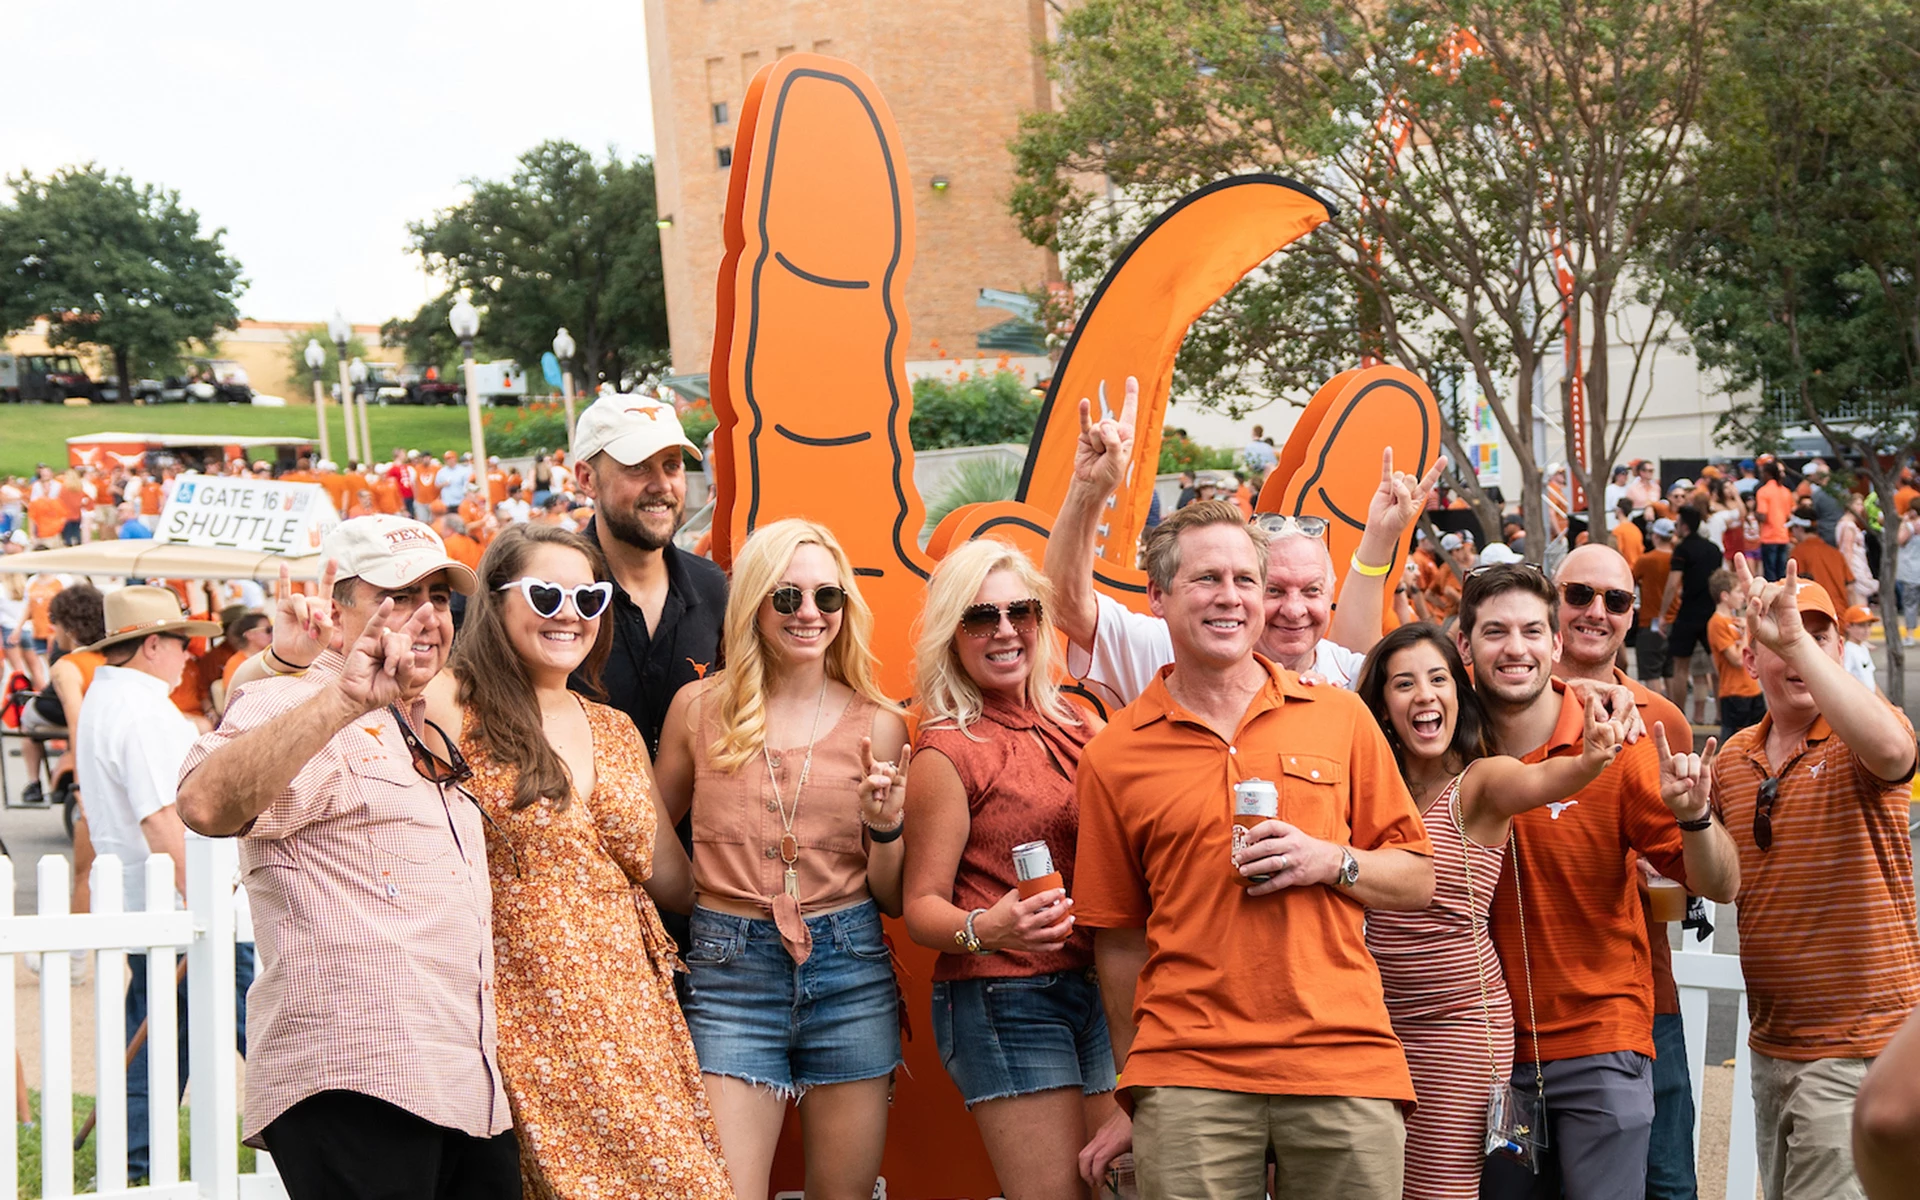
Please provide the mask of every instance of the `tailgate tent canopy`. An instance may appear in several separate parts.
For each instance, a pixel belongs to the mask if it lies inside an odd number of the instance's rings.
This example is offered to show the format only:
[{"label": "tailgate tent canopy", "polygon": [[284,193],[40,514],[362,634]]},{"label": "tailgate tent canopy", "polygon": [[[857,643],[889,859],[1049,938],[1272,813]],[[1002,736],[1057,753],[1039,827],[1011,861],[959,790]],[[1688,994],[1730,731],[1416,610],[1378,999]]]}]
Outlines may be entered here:
[{"label": "tailgate tent canopy", "polygon": [[281,563],[288,565],[293,580],[313,582],[319,579],[322,563],[319,554],[295,556],[140,539],[124,539],[0,556],[0,574],[32,574],[47,573],[114,577],[192,580],[229,580],[250,579],[267,584],[276,582]]}]

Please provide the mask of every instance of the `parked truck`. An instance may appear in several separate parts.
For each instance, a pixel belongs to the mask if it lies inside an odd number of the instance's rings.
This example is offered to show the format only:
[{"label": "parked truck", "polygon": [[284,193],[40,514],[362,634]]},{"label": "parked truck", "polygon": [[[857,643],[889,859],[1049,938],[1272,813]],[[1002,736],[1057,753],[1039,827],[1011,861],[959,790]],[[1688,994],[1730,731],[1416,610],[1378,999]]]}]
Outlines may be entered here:
[{"label": "parked truck", "polygon": [[99,385],[92,380],[76,355],[70,353],[18,354],[0,351],[0,402],[19,403],[28,401],[62,403],[72,397],[91,402],[100,398]]}]

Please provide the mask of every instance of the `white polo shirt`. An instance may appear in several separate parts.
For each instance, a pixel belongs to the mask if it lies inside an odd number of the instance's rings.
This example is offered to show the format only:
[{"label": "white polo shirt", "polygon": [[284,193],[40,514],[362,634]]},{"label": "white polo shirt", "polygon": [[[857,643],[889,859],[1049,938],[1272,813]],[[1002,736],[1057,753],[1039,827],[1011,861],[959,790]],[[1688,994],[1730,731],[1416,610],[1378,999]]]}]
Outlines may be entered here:
[{"label": "white polo shirt", "polygon": [[[1138,697],[1162,667],[1174,661],[1173,646],[1164,619],[1135,612],[1102,593],[1096,592],[1097,615],[1091,655],[1069,640],[1067,672],[1087,686],[1112,708],[1124,707]],[[1334,685],[1351,690],[1356,688],[1365,656],[1323,638],[1317,643],[1313,670]]]},{"label": "white polo shirt", "polygon": [[96,670],[82,706],[76,737],[76,768],[90,835],[97,853],[117,855],[123,864],[126,911],[144,910],[146,861],[151,854],[140,822],[174,803],[181,766],[199,735],[195,726],[172,704],[166,682],[140,671],[103,665]]}]

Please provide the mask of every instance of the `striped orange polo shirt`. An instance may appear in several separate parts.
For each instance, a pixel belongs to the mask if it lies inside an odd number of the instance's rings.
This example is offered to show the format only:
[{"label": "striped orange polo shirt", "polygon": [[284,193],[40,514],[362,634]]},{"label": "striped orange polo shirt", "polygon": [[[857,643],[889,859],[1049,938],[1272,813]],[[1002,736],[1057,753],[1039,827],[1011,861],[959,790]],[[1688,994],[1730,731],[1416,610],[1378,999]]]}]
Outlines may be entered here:
[{"label": "striped orange polo shirt", "polygon": [[[1920,947],[1908,816],[1911,778],[1891,782],[1874,777],[1823,719],[1816,719],[1804,745],[1775,771],[1764,749],[1774,719],[1770,715],[1728,740],[1714,767],[1714,801],[1739,848],[1741,880],[1738,909],[1740,951],[1751,1020],[1750,1046],[1759,1053],[1794,1061],[1877,1056],[1920,1000]],[[1753,834],[1757,797],[1763,781],[1777,774],[1781,780],[1770,814],[1772,849],[1760,851]]]}]

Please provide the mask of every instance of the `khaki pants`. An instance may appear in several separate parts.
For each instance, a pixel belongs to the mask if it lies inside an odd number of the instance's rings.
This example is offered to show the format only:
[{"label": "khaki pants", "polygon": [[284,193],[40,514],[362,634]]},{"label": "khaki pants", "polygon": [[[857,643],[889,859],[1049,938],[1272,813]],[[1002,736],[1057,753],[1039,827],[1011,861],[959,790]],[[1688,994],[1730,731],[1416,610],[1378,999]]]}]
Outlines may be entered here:
[{"label": "khaki pants", "polygon": [[1862,1200],[1865,1194],[1854,1170],[1851,1148],[1851,1125],[1854,1101],[1871,1059],[1827,1059],[1805,1062],[1776,1059],[1757,1052],[1753,1053],[1752,1076],[1762,1191],[1766,1200]]},{"label": "khaki pants", "polygon": [[1178,1087],[1134,1088],[1134,1153],[1141,1200],[1264,1200],[1266,1155],[1270,1146],[1277,1160],[1276,1200],[1339,1197],[1343,1200],[1399,1200],[1403,1186],[1405,1125],[1400,1106],[1391,1100],[1310,1096],[1274,1096]]}]

